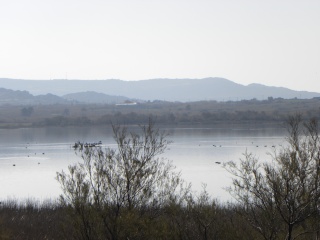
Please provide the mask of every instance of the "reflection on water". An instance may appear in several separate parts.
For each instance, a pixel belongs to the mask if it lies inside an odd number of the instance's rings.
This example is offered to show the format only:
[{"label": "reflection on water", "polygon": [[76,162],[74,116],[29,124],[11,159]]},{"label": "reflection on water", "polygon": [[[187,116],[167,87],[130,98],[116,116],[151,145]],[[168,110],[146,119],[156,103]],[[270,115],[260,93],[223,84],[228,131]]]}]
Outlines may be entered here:
[{"label": "reflection on water", "polygon": [[[105,127],[66,127],[26,129],[0,129],[0,199],[9,197],[16,198],[24,198],[33,197],[42,199],[47,198],[55,198],[62,192],[55,178],[56,171],[66,170],[68,165],[75,163],[80,160],[71,147],[76,141],[89,142],[96,142],[101,140],[104,146],[114,146],[110,125]],[[218,162],[222,163],[232,160],[238,160],[246,150],[255,154],[260,159],[267,160],[271,158],[267,154],[284,143],[284,137],[286,133],[284,129],[272,126],[255,127],[246,125],[219,126],[209,127],[193,127],[189,126],[179,127],[170,127],[162,128],[170,134],[168,139],[174,141],[163,156],[167,159],[171,160],[186,181],[191,182],[194,190],[199,192],[202,183],[206,183],[208,192],[214,197],[225,201],[231,197],[222,188],[228,186],[231,182],[230,177]]]}]

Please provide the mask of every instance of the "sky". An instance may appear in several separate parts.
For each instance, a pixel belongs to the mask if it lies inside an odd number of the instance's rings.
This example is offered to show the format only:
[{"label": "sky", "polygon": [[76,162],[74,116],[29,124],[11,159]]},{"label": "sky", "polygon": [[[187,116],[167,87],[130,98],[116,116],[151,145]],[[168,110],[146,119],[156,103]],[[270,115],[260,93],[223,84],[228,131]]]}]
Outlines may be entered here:
[{"label": "sky", "polygon": [[320,0],[136,0],[0,0],[0,78],[10,78],[39,80],[64,79],[104,80],[105,79],[142,80],[158,78],[191,78],[222,77],[241,84],[259,83],[271,86],[281,86],[297,90],[320,91]]}]

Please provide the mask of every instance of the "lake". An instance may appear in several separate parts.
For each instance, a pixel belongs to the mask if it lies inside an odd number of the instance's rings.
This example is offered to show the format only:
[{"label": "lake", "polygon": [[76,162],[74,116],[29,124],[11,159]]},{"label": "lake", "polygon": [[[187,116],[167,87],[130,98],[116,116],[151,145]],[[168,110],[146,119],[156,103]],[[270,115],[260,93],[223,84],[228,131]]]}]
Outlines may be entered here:
[{"label": "lake", "polygon": [[[49,198],[54,199],[61,194],[61,189],[55,178],[57,171],[66,170],[68,166],[82,160],[76,155],[72,147],[76,141],[91,142],[97,142],[101,140],[104,147],[110,146],[115,147],[110,125],[103,127],[61,127],[39,128],[7,129],[0,129],[0,199],[14,198],[18,199],[33,198],[41,200]],[[199,192],[203,183],[207,185],[207,190],[213,197],[222,201],[229,200],[230,196],[223,188],[229,186],[231,182],[230,175],[222,167],[222,163],[232,160],[238,161],[246,150],[255,154],[260,159],[265,160],[272,159],[266,154],[285,143],[286,130],[277,125],[260,125],[252,124],[220,124],[212,126],[173,126],[159,127],[169,133],[168,140],[173,141],[169,146],[163,157],[171,161],[181,173],[183,179],[192,183],[192,190]]]}]

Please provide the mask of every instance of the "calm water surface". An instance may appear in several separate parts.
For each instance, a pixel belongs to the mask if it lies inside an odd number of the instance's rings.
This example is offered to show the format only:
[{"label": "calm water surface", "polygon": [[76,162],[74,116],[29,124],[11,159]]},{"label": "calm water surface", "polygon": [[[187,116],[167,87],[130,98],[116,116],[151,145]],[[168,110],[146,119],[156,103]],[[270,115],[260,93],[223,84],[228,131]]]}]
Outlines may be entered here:
[{"label": "calm water surface", "polygon": [[[66,170],[67,166],[82,160],[75,153],[71,146],[78,140],[85,142],[96,142],[101,140],[104,146],[115,146],[110,126],[104,127],[89,127],[85,128],[73,127],[22,129],[0,129],[0,199],[15,198],[34,198],[42,200],[48,198],[54,199],[61,194],[61,189],[55,178],[57,171]],[[204,126],[179,126],[161,128],[171,133],[168,139],[174,141],[163,156],[171,161],[186,181],[191,182],[194,191],[200,191],[202,183],[207,184],[207,190],[214,197],[224,201],[230,199],[229,194],[222,188],[230,185],[231,180],[229,174],[217,162],[223,163],[232,160],[238,160],[246,150],[252,152],[260,159],[266,160],[270,159],[266,152],[272,152],[274,148],[284,144],[286,131],[278,126],[270,125],[263,126],[245,125],[234,125]]]}]

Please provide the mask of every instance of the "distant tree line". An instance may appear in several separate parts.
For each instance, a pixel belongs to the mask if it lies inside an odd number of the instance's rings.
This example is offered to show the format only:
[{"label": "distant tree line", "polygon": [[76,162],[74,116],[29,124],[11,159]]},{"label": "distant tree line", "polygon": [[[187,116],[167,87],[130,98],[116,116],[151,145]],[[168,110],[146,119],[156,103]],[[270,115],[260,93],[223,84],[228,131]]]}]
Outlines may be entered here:
[{"label": "distant tree line", "polygon": [[320,99],[316,98],[312,99],[277,99],[269,98],[268,100],[260,101],[254,99],[250,100],[221,102],[211,101],[187,102],[188,103],[158,101],[139,103],[135,105],[127,105],[120,106],[108,104],[73,104],[69,105],[61,104],[45,105],[23,106],[13,106],[1,105],[0,109],[3,114],[0,117],[0,127],[4,128],[7,127],[20,126],[24,127],[29,126],[37,127],[48,126],[72,126],[109,124],[116,121],[126,124],[139,124],[145,121],[145,119],[151,116],[160,124],[214,124],[218,122],[283,122],[289,114],[301,113],[305,119],[313,117],[320,119]]},{"label": "distant tree line", "polygon": [[[286,115],[278,112],[267,113],[264,111],[240,111],[230,112],[222,111],[215,113],[204,111],[198,114],[190,113],[181,113],[172,111],[168,112],[166,111],[154,114],[150,113],[145,113],[133,112],[123,113],[119,111],[119,112],[104,115],[96,119],[89,116],[72,117],[60,116],[56,116],[51,118],[47,118],[42,121],[33,123],[33,126],[77,126],[100,125],[110,124],[112,122],[119,122],[127,124],[139,124],[146,121],[144,120],[150,117],[156,119],[159,124],[215,124],[221,122],[225,123],[228,122],[232,123],[251,122],[265,122],[282,123],[286,120]],[[320,117],[320,116],[314,112],[309,111],[305,114],[309,117]]]}]

